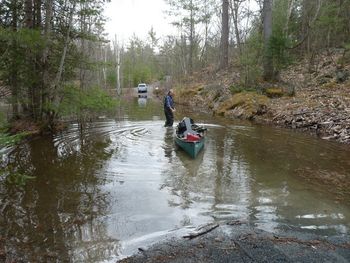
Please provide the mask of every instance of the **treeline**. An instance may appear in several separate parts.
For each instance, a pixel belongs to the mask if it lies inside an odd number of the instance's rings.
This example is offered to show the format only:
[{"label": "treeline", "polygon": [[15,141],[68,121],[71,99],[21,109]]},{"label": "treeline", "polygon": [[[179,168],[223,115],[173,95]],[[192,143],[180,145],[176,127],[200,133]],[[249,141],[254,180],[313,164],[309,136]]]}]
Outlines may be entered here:
[{"label": "treeline", "polygon": [[138,83],[150,83],[154,81],[161,80],[164,76],[165,69],[161,67],[161,57],[157,53],[157,48],[159,39],[156,37],[156,33],[151,29],[148,33],[147,39],[142,40],[136,36],[134,36],[129,40],[129,44],[125,47],[121,47],[120,57],[121,57],[120,63],[121,65],[121,81],[122,87],[127,88],[136,87]]},{"label": "treeline", "polygon": [[[323,50],[333,48],[340,48],[349,49],[350,39],[350,11],[350,0],[317,0],[313,1],[301,0],[263,0],[262,14],[264,45],[264,70],[263,75],[265,79],[270,80],[275,78],[281,68],[296,57],[305,56],[312,60],[316,54]],[[258,25],[254,26],[259,29]]]},{"label": "treeline", "polygon": [[102,14],[106,0],[2,0],[0,7],[0,85],[11,90],[11,102],[14,119],[25,117],[37,121],[45,121],[49,125],[63,115],[72,115],[80,118],[90,111],[101,110],[103,105],[107,108],[114,104],[100,87],[106,88],[108,84],[107,77],[107,69],[114,66],[116,60],[107,52],[111,53],[108,42],[103,36],[105,19]]},{"label": "treeline", "polygon": [[[170,35],[165,38],[155,42],[155,47],[159,52],[150,49],[150,42],[144,41],[134,38],[131,43],[125,50],[127,68],[123,72],[124,77],[127,76],[129,86],[136,85],[138,81],[131,81],[137,79],[144,74],[149,76],[145,79],[160,78],[165,75],[170,75],[176,77],[182,77],[209,66],[218,70],[234,66],[240,73],[242,85],[250,88],[262,79],[270,81],[278,78],[279,71],[295,60],[305,56],[312,60],[318,52],[325,49],[336,48],[342,48],[346,51],[350,49],[350,0],[195,0],[164,0],[169,4],[168,15],[177,29],[178,35]],[[130,64],[132,68],[145,65],[144,69],[149,72],[130,71]]]}]

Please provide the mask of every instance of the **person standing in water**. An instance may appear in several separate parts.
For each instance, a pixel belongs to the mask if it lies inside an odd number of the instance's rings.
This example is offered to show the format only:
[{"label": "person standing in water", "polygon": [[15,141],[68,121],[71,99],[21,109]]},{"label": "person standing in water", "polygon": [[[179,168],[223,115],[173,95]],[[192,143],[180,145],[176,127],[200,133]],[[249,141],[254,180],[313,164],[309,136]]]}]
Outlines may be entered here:
[{"label": "person standing in water", "polygon": [[163,126],[167,127],[171,127],[173,126],[174,118],[174,114],[175,110],[173,96],[174,96],[174,92],[171,88],[165,97],[164,102],[164,111],[166,119],[165,125]]}]

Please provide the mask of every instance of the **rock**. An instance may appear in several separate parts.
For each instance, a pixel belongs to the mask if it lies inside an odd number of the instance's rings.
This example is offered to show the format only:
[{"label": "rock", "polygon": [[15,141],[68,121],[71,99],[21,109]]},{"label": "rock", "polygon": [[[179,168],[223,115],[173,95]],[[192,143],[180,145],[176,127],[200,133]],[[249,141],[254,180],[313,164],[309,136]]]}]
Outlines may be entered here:
[{"label": "rock", "polygon": [[319,85],[323,85],[331,81],[333,77],[330,75],[323,75],[325,76],[321,76],[316,79],[317,84]]},{"label": "rock", "polygon": [[147,251],[146,250],[145,248],[140,247],[139,246],[138,251],[143,252]]},{"label": "rock", "polygon": [[333,132],[337,133],[338,135],[341,131],[342,127],[339,125],[336,126],[332,128]]},{"label": "rock", "polygon": [[346,71],[340,70],[336,72],[336,79],[337,83],[341,83],[345,82],[348,78],[349,73]]},{"label": "rock", "polygon": [[324,136],[326,137],[321,137],[321,139],[326,140],[331,140],[336,138],[333,136]]}]

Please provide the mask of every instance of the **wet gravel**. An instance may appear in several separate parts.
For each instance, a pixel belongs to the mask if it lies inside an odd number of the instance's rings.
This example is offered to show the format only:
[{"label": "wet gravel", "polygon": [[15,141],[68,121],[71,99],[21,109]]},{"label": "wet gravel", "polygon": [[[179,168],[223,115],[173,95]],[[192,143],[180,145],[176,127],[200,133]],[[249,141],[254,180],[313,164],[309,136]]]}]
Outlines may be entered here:
[{"label": "wet gravel", "polygon": [[311,234],[289,231],[291,232],[282,232],[277,235],[257,229],[245,224],[236,223],[232,225],[222,224],[210,232],[191,239],[181,239],[175,238],[171,239],[164,243],[157,244],[149,248],[139,248],[139,253],[133,256],[119,261],[123,263],[166,262],[179,263],[206,262],[296,262],[350,262],[350,241],[348,236],[343,236],[323,237]]}]

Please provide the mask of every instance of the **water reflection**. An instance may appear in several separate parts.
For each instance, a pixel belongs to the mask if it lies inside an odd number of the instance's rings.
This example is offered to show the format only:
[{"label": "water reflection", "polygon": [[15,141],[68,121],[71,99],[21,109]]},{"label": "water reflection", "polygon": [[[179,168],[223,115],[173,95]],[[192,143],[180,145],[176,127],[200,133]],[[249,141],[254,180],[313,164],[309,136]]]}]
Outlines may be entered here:
[{"label": "water reflection", "polygon": [[[329,198],[328,190],[332,190],[318,185],[312,185],[310,181],[300,179],[296,174],[299,169],[305,169],[305,167],[312,167],[313,172],[317,174],[319,169],[325,170],[329,173],[336,171],[342,171],[347,165],[342,158],[336,161],[338,165],[331,164],[327,158],[319,158],[318,152],[328,150],[329,156],[337,156],[341,155],[345,158],[346,152],[331,150],[335,145],[326,143],[320,145],[318,140],[312,140],[308,139],[302,135],[294,134],[289,134],[285,131],[275,130],[272,137],[266,128],[258,127],[250,132],[246,131],[243,133],[234,129],[235,136],[239,145],[238,149],[244,153],[255,180],[255,188],[258,193],[254,193],[255,199],[251,206],[257,211],[253,213],[255,222],[260,227],[269,230],[278,230],[279,228],[296,229],[305,224],[324,224],[318,219],[307,222],[298,219],[296,216],[304,211],[338,211],[349,210],[344,204],[339,206],[338,202]],[[330,234],[339,231],[330,226],[327,231],[314,231],[320,233],[326,233]],[[349,225],[346,220],[336,220],[339,225]],[[328,224],[331,225],[332,220],[328,220]],[[265,142],[262,144],[258,142]]]},{"label": "water reflection", "polygon": [[172,162],[172,157],[174,149],[174,138],[173,140],[174,133],[175,131],[173,127],[167,127],[166,129],[165,127],[164,142],[163,146],[164,152],[164,156],[168,158],[169,158],[169,162]]},{"label": "water reflection", "polygon": [[[6,239],[9,248],[15,259],[21,258],[25,261],[49,261],[57,258],[68,261],[72,259],[77,260],[84,259],[91,260],[98,259],[100,253],[117,253],[118,243],[114,240],[109,239],[106,233],[105,225],[98,219],[105,214],[109,204],[107,193],[100,192],[100,185],[105,183],[94,175],[100,168],[104,161],[111,156],[103,150],[108,143],[99,140],[86,142],[86,137],[81,133],[75,133],[74,141],[80,147],[75,147],[76,152],[71,154],[69,158],[62,158],[60,147],[56,147],[52,138],[45,138],[22,145],[12,156],[13,160],[19,163],[18,169],[36,177],[36,179],[27,184],[24,189],[19,189],[12,185],[1,185],[1,206],[2,215],[0,225],[6,227],[2,237]],[[69,136],[65,137],[69,140],[73,139]]]},{"label": "water reflection", "polygon": [[350,197],[346,195],[346,186],[336,189],[341,198],[330,189],[317,185],[297,176],[301,173],[343,174],[345,178],[349,178],[350,164],[348,158],[349,150],[299,134],[242,123],[235,123],[217,120],[207,116],[194,116],[195,121],[208,127],[205,147],[195,159],[190,158],[186,153],[174,146],[174,130],[163,127],[162,105],[149,101],[143,108],[135,98],[133,106],[129,105],[120,111],[122,115],[81,126],[73,123],[68,130],[53,137],[42,138],[20,145],[8,157],[10,171],[24,173],[37,177],[22,189],[0,180],[0,229],[8,250],[8,261],[61,261],[86,262],[115,261],[118,256],[136,252],[138,246],[144,246],[174,233],[174,229],[200,224],[215,220],[244,220],[260,228],[274,232],[286,229],[302,230],[325,235],[348,234],[350,213],[349,203]]},{"label": "water reflection", "polygon": [[[181,164],[186,170],[186,175],[192,177],[193,177],[197,176],[200,168],[202,164],[204,157],[204,150],[198,153],[197,157],[194,159],[189,156],[189,155],[176,145],[175,146],[176,151],[175,149],[176,156],[179,160]],[[173,137],[172,140],[174,141]]]},{"label": "water reflection", "polygon": [[139,97],[137,101],[138,102],[138,106],[143,107],[145,107],[147,103],[147,97]]}]

